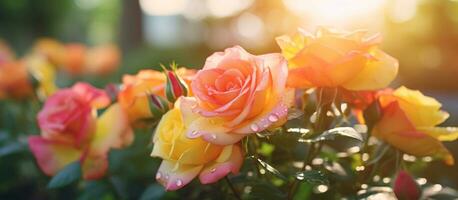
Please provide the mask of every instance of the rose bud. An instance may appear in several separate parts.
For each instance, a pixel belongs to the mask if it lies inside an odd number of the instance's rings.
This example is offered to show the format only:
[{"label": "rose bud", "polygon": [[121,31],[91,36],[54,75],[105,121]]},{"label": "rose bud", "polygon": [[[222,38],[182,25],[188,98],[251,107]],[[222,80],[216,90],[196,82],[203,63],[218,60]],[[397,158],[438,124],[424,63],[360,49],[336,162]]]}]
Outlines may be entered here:
[{"label": "rose bud", "polygon": [[394,192],[397,198],[401,200],[415,200],[419,199],[421,195],[421,191],[412,176],[408,174],[408,172],[401,170],[397,175],[394,182],[393,189]]},{"label": "rose bud", "polygon": [[174,72],[176,71],[172,71],[166,70],[168,71],[165,71],[167,79],[166,88],[165,89],[167,99],[171,102],[175,102],[178,97],[182,96],[186,96],[188,92],[188,89],[186,83]]},{"label": "rose bud", "polygon": [[161,97],[157,95],[151,94],[148,99],[149,108],[154,117],[162,116],[165,113],[169,110],[169,104],[166,100]]}]

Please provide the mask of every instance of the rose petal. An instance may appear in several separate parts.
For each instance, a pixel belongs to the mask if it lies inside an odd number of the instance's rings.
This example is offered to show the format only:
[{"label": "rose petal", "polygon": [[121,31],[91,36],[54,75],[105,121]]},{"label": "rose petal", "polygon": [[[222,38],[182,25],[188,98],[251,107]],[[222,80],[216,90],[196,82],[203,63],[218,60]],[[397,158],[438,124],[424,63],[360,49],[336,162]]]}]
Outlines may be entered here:
[{"label": "rose petal", "polygon": [[91,144],[91,152],[98,154],[106,154],[110,148],[121,148],[126,146],[132,143],[133,139],[133,131],[129,125],[127,116],[120,106],[120,105],[116,103],[111,106],[104,112],[102,116],[98,118],[96,132],[93,137]]},{"label": "rose petal", "polygon": [[157,181],[163,185],[167,191],[172,191],[180,189],[186,185],[190,182],[196,177],[203,167],[202,165],[182,165],[174,161],[163,160],[160,166],[156,175]]},{"label": "rose petal", "polygon": [[238,173],[242,165],[243,161],[243,155],[239,145],[232,145],[224,148],[230,150],[230,155],[225,155],[221,154],[221,159],[218,158],[217,160],[209,164],[207,164],[200,174],[199,178],[202,184],[208,184],[216,182],[227,175],[231,172],[234,174]]},{"label": "rose petal", "polygon": [[74,148],[70,143],[48,140],[43,138],[39,136],[30,136],[28,140],[30,149],[35,157],[40,168],[46,175],[51,176],[55,175],[59,171],[72,162],[77,161],[81,156],[82,152],[78,149]]},{"label": "rose petal", "polygon": [[102,108],[107,106],[110,104],[111,100],[109,96],[106,92],[105,90],[98,89],[87,83],[81,82],[77,82],[72,88],[72,90],[81,96],[86,102],[90,103],[93,107],[98,108]]},{"label": "rose petal", "polygon": [[348,82],[342,85],[345,88],[351,90],[373,90],[382,88],[386,86],[394,80],[398,71],[398,61],[394,58],[389,55],[378,49],[371,54],[376,58],[369,61],[364,69],[360,72],[352,79]]},{"label": "rose petal", "polygon": [[229,133],[230,129],[224,127],[225,121],[218,119],[211,119],[203,117],[199,117],[193,121],[190,125],[186,134],[188,138],[193,138],[202,137],[206,141],[213,144],[222,145],[226,145],[233,144],[241,140],[244,136],[239,134]]},{"label": "rose petal", "polygon": [[437,139],[440,141],[453,141],[458,139],[458,127],[417,127],[417,130]]},{"label": "rose petal", "polygon": [[285,118],[286,118],[288,111],[288,106],[281,101],[279,101],[270,111],[260,115],[256,118],[245,123],[236,129],[232,130],[233,133],[244,134],[248,134],[256,132],[259,132],[268,128],[273,124]]}]

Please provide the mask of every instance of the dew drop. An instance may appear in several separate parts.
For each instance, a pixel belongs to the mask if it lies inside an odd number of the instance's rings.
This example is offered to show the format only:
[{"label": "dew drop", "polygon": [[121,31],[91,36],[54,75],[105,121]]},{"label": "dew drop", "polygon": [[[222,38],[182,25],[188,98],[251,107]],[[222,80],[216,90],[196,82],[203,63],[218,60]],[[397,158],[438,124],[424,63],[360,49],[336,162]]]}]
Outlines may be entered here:
[{"label": "dew drop", "polygon": [[196,136],[199,132],[197,130],[193,130],[191,133],[192,136]]},{"label": "dew drop", "polygon": [[183,184],[182,180],[178,179],[176,182],[176,184],[178,187],[183,185]]},{"label": "dew drop", "polygon": [[254,124],[253,123],[250,127],[253,131],[257,132],[259,129],[258,125]]},{"label": "dew drop", "polygon": [[279,119],[277,115],[273,114],[271,114],[268,118],[269,121],[274,122],[278,121]]},{"label": "dew drop", "polygon": [[156,179],[161,179],[162,175],[159,171],[156,175]]},{"label": "dew drop", "polygon": [[209,171],[212,173],[214,173],[216,170],[216,168],[213,168]]},{"label": "dew drop", "polygon": [[212,135],[210,136],[212,140],[214,140],[218,137],[214,134],[210,134]]}]

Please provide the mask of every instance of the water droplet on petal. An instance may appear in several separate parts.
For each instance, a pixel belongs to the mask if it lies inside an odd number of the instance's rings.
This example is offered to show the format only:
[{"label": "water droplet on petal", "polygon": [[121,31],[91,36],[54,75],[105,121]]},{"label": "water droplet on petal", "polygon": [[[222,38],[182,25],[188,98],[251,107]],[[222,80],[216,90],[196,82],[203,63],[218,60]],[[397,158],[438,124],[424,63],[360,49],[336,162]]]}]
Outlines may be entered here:
[{"label": "water droplet on petal", "polygon": [[178,179],[176,182],[176,184],[178,187],[183,185],[183,184],[182,180]]},{"label": "water droplet on petal", "polygon": [[211,139],[214,140],[218,137],[214,134],[211,134]]},{"label": "water droplet on petal", "polygon": [[277,115],[273,114],[271,114],[268,118],[269,121],[274,122],[278,121],[279,119]]},{"label": "water droplet on petal", "polygon": [[250,127],[253,131],[257,132],[259,129],[258,125],[254,124],[253,123]]},{"label": "water droplet on petal", "polygon": [[193,130],[191,133],[192,136],[196,136],[199,132],[197,130]]},{"label": "water droplet on petal", "polygon": [[216,168],[213,168],[209,171],[212,173],[214,173],[216,170]]},{"label": "water droplet on petal", "polygon": [[156,179],[161,179],[162,175],[159,171],[156,175]]},{"label": "water droplet on petal", "polygon": [[166,174],[165,179],[166,180],[170,179],[169,178],[168,174]]}]

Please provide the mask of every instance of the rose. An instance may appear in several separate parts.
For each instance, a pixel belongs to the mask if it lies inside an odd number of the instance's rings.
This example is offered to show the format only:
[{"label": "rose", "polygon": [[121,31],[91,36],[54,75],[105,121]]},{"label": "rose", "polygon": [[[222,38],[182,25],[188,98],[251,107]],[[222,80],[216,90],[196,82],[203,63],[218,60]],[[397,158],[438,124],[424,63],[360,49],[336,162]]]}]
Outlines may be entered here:
[{"label": "rose", "polygon": [[161,157],[163,160],[156,175],[156,179],[168,190],[176,190],[182,188],[198,175],[201,183],[205,184],[214,183],[231,172],[237,174],[243,161],[243,158],[240,146],[238,144],[222,146],[209,143],[200,138],[190,139],[186,137],[186,133],[193,118],[184,118],[184,114],[182,109],[188,110],[184,112],[191,112],[189,107],[181,106],[182,96],[175,104],[175,108],[166,113],[159,122],[154,135],[154,147],[151,155],[157,157]]},{"label": "rose", "polygon": [[398,63],[396,59],[385,53],[377,47],[381,40],[378,34],[370,37],[365,37],[366,31],[347,32],[337,31],[320,28],[315,35],[304,32],[300,32],[292,37],[286,36],[281,36],[276,39],[278,44],[282,50],[283,55],[288,59],[289,74],[288,81],[288,86],[300,88],[319,87],[342,87],[349,90],[373,90],[382,88],[386,86],[395,78],[398,68]]},{"label": "rose", "polygon": [[54,138],[58,137],[67,140],[76,141],[76,145],[79,146],[91,137],[95,123],[95,117],[92,113],[94,108],[107,106],[110,102],[110,100],[106,93],[102,90],[96,89],[85,83],[78,83],[69,89],[64,89],[49,98],[44,105],[43,109],[38,114],[38,125],[42,131],[42,135],[46,138]]},{"label": "rose", "polygon": [[127,122],[127,118],[121,108],[118,104],[114,104],[107,109],[100,117],[96,117],[96,109],[106,107],[110,102],[108,95],[102,90],[97,89],[85,83],[77,83],[71,88],[63,89],[48,98],[43,108],[38,115],[38,123],[41,130],[41,136],[33,136],[29,137],[29,145],[32,152],[37,160],[39,166],[45,174],[52,176],[71,162],[78,161],[82,164],[83,177],[86,179],[97,179],[104,175],[108,166],[107,155],[110,148],[120,148],[131,143],[133,139],[133,134]]},{"label": "rose", "polygon": [[52,65],[60,67],[61,65],[62,67],[65,62],[65,46],[57,40],[49,38],[39,38],[35,43],[32,50],[32,54],[37,54],[41,56],[44,56]]},{"label": "rose", "polygon": [[425,96],[419,91],[410,90],[404,87],[401,87],[393,92],[382,94],[379,98],[380,105],[382,110],[382,115],[380,119],[375,125],[373,129],[373,135],[389,143],[395,147],[406,153],[417,156],[436,156],[444,159],[446,163],[452,165],[454,160],[451,154],[440,141],[452,141],[458,139],[458,129],[454,127],[435,127],[447,119],[449,115],[445,112],[440,110],[441,104],[433,98]]},{"label": "rose", "polygon": [[198,71],[195,78],[191,83],[191,87],[196,99],[185,99],[187,105],[194,108],[194,112],[199,113],[198,119],[193,122],[188,133],[188,137],[192,138],[201,137],[212,143],[223,145],[235,143],[247,134],[259,132],[276,124],[283,122],[286,118],[288,106],[292,104],[291,92],[287,92],[285,85],[288,73],[285,59],[279,54],[268,54],[257,56],[250,54],[240,47],[237,46],[227,49],[223,52],[217,52],[207,58],[205,65],[202,70]]},{"label": "rose", "polygon": [[65,61],[62,67],[68,72],[71,74],[75,75],[80,74],[84,71],[84,68],[86,60],[86,46],[82,44],[76,43],[65,44]]},{"label": "rose", "polygon": [[91,48],[87,53],[86,63],[85,70],[89,73],[96,74],[100,74],[102,75],[110,73],[116,70],[120,63],[121,59],[121,53],[119,49],[116,45],[110,44],[106,44]]},{"label": "rose", "polygon": [[32,54],[25,57],[24,61],[28,71],[37,83],[35,86],[37,96],[41,98],[41,99],[45,99],[52,94],[57,90],[57,86],[55,84],[56,74],[54,66],[44,57],[40,55],[36,54]]},{"label": "rose", "polygon": [[7,44],[2,40],[0,40],[0,64],[4,62],[6,62],[14,60],[15,56],[14,52],[13,52]]},{"label": "rose", "polygon": [[27,70],[23,62],[19,61],[9,61],[7,62],[0,63],[0,99],[5,98],[21,98],[30,96],[33,92],[33,88],[30,82],[28,75]]},{"label": "rose", "polygon": [[[130,121],[133,122],[140,119],[150,118],[154,116],[148,108],[148,100],[149,94],[153,94],[165,98],[166,75],[158,71],[152,70],[141,70],[135,75],[123,75],[123,85],[118,95],[118,99],[123,108],[125,109],[129,116]],[[179,76],[189,83],[196,71],[183,68],[179,68],[176,72]]]}]

